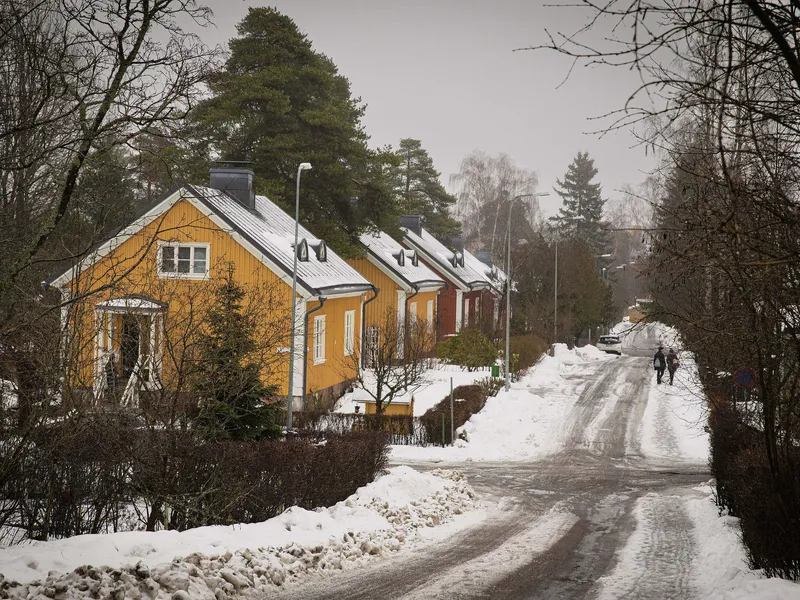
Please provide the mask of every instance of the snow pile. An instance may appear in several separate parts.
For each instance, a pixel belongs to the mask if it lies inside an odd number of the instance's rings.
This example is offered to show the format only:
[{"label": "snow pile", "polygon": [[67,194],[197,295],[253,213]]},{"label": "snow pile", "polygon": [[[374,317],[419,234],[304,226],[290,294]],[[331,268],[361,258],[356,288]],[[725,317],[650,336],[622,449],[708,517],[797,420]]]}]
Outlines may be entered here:
[{"label": "snow pile", "polygon": [[496,397],[490,397],[482,411],[474,415],[456,432],[461,438],[451,447],[433,447],[393,446],[391,460],[396,461],[430,460],[439,461],[491,461],[528,460],[560,450],[560,427],[579,395],[579,388],[591,379],[604,362],[617,358],[599,351],[593,346],[570,350],[563,344],[555,344],[555,357],[545,356],[519,381],[512,384],[510,391],[501,390]]},{"label": "snow pile", "polygon": [[707,402],[698,380],[695,360],[691,352],[680,353],[680,366],[676,372],[673,385],[669,386],[669,376],[666,372],[661,385],[657,385],[655,371],[651,369],[652,373],[648,402],[642,420],[641,452],[646,457],[673,461],[679,459],[706,464],[709,453],[709,438],[705,428],[707,421]]},{"label": "snow pile", "polygon": [[[312,571],[348,568],[362,559],[394,552],[417,537],[420,530],[450,521],[455,517],[478,507],[477,497],[460,472],[438,470],[424,474],[407,467],[395,467],[382,477],[333,507],[310,511],[294,507],[266,522],[246,525],[203,527],[183,532],[166,531],[77,536],[68,539],[0,549],[0,589],[10,598],[85,598],[181,600],[234,598],[245,592],[278,585]],[[90,562],[101,566],[83,566]]]},{"label": "snow pile", "polygon": [[730,516],[718,516],[718,510],[713,501],[712,495],[701,498],[692,498],[687,503],[687,511],[694,525],[694,535],[698,548],[693,570],[695,582],[699,592],[698,597],[714,600],[781,600],[800,599],[800,585],[783,579],[763,577],[760,572],[748,568],[741,542],[738,519]]}]

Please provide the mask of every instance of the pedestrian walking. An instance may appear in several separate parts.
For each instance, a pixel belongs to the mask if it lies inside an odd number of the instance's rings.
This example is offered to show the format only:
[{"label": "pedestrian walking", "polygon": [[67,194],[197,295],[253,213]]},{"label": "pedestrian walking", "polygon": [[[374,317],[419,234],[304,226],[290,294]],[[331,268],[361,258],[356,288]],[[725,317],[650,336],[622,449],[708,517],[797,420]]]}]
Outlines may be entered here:
[{"label": "pedestrian walking", "polygon": [[666,360],[665,356],[663,352],[663,346],[659,346],[657,351],[654,356],[654,360],[653,365],[657,375],[657,384],[661,384],[662,380],[666,367]]},{"label": "pedestrian walking", "polygon": [[673,385],[674,376],[675,372],[679,366],[679,359],[675,351],[671,348],[670,348],[666,357],[668,373],[669,371],[669,378],[670,376],[669,384]]}]

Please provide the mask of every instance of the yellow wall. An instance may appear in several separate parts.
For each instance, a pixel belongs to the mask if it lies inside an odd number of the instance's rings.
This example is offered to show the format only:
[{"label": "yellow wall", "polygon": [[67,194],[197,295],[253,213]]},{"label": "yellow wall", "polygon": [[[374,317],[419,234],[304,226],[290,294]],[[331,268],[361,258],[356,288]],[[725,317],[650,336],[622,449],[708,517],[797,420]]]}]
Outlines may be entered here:
[{"label": "yellow wall", "polygon": [[395,320],[397,313],[398,297],[397,290],[403,289],[388,276],[366,258],[359,258],[346,261],[380,290],[378,297],[366,306],[366,325],[382,327],[385,323],[387,312],[391,314]]},{"label": "yellow wall", "polygon": [[433,313],[434,325],[436,322],[436,314],[437,294],[435,290],[431,292],[421,292],[419,293],[409,300],[409,306],[416,301],[417,305],[417,316],[418,320],[427,321],[427,305],[428,301],[433,301]]},{"label": "yellow wall", "polygon": [[[235,266],[235,279],[246,288],[258,309],[263,331],[256,332],[257,338],[276,347],[287,347],[291,288],[255,257],[186,200],[180,200],[164,214],[88,268],[69,284],[73,296],[89,293],[86,300],[75,304],[73,318],[78,333],[73,354],[79,366],[72,378],[78,386],[91,387],[94,375],[94,336],[96,332],[94,307],[97,303],[129,294],[142,294],[169,304],[164,325],[165,336],[175,345],[191,330],[195,331],[210,300],[213,287],[231,261]],[[157,276],[157,240],[176,242],[194,242],[209,243],[209,278],[205,280],[165,278]],[[361,296],[328,301],[324,308],[328,321],[326,342],[331,346],[327,355],[333,357],[343,344],[344,313],[345,307],[354,307],[356,311],[356,342],[359,333]],[[279,394],[286,394],[288,379],[288,354],[276,352],[272,347],[264,354],[270,362],[268,383],[279,384]],[[328,365],[311,365],[309,369],[309,388],[321,389],[342,381],[341,372]],[[163,380],[168,388],[177,370],[181,356],[170,356],[165,347],[163,357]],[[313,344],[312,331],[308,343]]]},{"label": "yellow wall", "polygon": [[[397,404],[391,403],[387,406],[384,406],[384,415],[392,415],[413,416],[414,406],[413,398],[409,404]],[[368,401],[365,404],[365,414],[376,414],[376,403]]]},{"label": "yellow wall", "polygon": [[[361,296],[329,299],[323,305],[322,309],[309,314],[308,322],[307,393],[316,392],[353,378],[357,375],[359,350],[359,342],[361,322]],[[325,363],[314,364],[314,317],[325,315]],[[354,354],[345,357],[344,346],[345,312],[351,310],[355,312],[354,345]],[[307,302],[306,311],[312,310],[318,306],[319,302]]]}]

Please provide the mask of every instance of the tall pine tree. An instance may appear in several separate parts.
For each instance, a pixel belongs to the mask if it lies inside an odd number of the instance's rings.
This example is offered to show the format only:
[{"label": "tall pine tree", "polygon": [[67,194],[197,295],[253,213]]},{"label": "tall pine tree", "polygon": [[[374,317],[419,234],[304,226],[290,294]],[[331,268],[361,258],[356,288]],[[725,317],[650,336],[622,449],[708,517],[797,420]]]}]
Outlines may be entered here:
[{"label": "tall pine tree", "polygon": [[231,266],[216,288],[211,306],[204,318],[205,328],[194,378],[194,389],[200,401],[200,410],[197,420],[198,430],[209,439],[254,440],[277,438],[281,431],[275,417],[281,405],[267,402],[276,393],[276,387],[265,385],[261,377],[261,365],[255,360],[257,344],[253,336],[257,329],[256,324],[243,308],[244,290],[234,279],[234,271]]},{"label": "tall pine tree", "polygon": [[611,241],[608,229],[608,224],[603,221],[603,212],[605,201],[601,194],[601,184],[592,182],[598,172],[587,152],[579,152],[568,168],[563,180],[557,180],[556,193],[562,198],[563,204],[557,216],[550,218],[562,235],[586,240],[595,255],[602,255],[611,252]]},{"label": "tall pine tree", "polygon": [[390,165],[395,163],[390,151],[371,150],[361,121],[366,107],[351,95],[350,84],[328,57],[314,50],[311,43],[291,19],[272,8],[251,8],[237,28],[239,36],[229,42],[230,56],[224,68],[210,77],[209,86],[212,97],[201,103],[193,113],[193,122],[188,134],[194,139],[196,152],[208,159],[251,161],[256,177],[256,189],[293,212],[297,171],[299,163],[310,162],[314,169],[304,175],[301,190],[301,218],[308,227],[336,250],[347,255],[359,252],[358,236],[371,223],[380,228],[396,222]]},{"label": "tall pine tree", "polygon": [[440,181],[440,173],[434,168],[433,161],[419,140],[406,138],[401,140],[398,148],[395,153],[399,159],[395,187],[403,214],[419,214],[424,216],[425,228],[438,237],[449,238],[460,234],[461,228],[460,223],[451,216],[450,211],[457,199],[445,190]]}]

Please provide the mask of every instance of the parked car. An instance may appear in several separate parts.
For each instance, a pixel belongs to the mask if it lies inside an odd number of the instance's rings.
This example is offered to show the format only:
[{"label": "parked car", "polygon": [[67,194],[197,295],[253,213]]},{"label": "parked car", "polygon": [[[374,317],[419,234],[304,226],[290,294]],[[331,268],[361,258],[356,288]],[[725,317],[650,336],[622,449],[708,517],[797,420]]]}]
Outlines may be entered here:
[{"label": "parked car", "polygon": [[596,345],[597,348],[607,353],[614,353],[620,355],[622,354],[622,344],[620,338],[615,335],[605,335],[600,337]]}]

